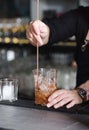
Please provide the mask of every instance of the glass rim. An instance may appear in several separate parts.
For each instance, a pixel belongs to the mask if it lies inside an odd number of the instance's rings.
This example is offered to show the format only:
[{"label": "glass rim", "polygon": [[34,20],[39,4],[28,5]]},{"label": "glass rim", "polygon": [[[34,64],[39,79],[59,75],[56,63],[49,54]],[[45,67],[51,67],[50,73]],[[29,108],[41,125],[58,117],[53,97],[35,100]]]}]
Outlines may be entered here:
[{"label": "glass rim", "polygon": [[16,78],[7,77],[3,78],[0,78],[0,81],[18,81],[18,79]]},{"label": "glass rim", "polygon": [[[42,67],[38,69],[38,71],[43,70],[58,70],[55,68],[51,68],[53,67],[47,68]],[[37,68],[36,68],[31,71],[37,71]]]}]

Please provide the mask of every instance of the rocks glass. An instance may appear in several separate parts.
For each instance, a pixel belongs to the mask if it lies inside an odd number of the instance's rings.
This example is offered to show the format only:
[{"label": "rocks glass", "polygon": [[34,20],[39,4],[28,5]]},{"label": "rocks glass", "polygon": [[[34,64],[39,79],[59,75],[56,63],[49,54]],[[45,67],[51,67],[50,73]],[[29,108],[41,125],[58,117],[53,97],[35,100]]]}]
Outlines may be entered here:
[{"label": "rocks glass", "polygon": [[5,100],[11,101],[9,102],[16,101],[18,98],[18,80],[16,79],[6,78],[2,78],[4,79],[0,79],[0,83],[1,93],[0,91],[1,95],[1,101],[5,101],[3,100],[7,101]]}]

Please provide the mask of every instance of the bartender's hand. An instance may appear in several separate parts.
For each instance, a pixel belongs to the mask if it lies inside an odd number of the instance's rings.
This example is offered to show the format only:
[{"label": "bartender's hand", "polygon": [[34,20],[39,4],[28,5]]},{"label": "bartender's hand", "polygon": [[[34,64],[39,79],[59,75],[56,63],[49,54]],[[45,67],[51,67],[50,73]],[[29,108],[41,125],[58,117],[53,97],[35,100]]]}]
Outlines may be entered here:
[{"label": "bartender's hand", "polygon": [[67,108],[71,108],[72,107],[76,104],[81,104],[82,102],[82,100],[80,96],[78,95],[77,90],[70,90],[60,89],[62,90],[57,90],[48,98],[48,102],[47,107],[49,107],[53,106],[54,108],[58,108],[64,106],[65,104]]},{"label": "bartender's hand", "polygon": [[44,45],[48,43],[50,31],[48,26],[41,21],[40,20],[37,20],[30,22],[28,28],[26,32],[26,35],[30,42],[33,46],[37,46],[37,43],[39,47],[40,46]]}]

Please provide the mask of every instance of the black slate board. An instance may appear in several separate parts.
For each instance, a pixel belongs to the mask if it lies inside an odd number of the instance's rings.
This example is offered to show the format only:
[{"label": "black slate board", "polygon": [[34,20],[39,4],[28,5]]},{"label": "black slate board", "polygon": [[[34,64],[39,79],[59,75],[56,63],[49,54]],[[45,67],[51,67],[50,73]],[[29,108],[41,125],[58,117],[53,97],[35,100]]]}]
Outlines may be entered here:
[{"label": "black slate board", "polygon": [[76,105],[73,107],[69,109],[68,109],[64,106],[60,108],[56,109],[52,108],[54,107],[48,108],[46,106],[36,105],[34,102],[34,100],[22,99],[18,99],[18,100],[13,102],[5,101],[0,101],[1,106],[2,104],[5,105],[9,105],[13,106],[24,107],[36,109],[47,110],[47,111],[62,112],[71,113],[75,114],[73,113],[78,114],[89,114],[89,101],[80,105]]}]

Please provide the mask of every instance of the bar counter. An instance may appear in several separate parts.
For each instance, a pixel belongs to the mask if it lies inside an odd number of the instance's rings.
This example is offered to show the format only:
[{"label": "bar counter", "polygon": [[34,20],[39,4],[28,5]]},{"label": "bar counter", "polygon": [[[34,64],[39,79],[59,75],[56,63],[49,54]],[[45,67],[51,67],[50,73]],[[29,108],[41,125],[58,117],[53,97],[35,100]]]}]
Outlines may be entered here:
[{"label": "bar counter", "polygon": [[34,101],[24,100],[19,100],[11,103],[9,102],[1,102],[0,105],[0,130],[89,130],[89,107],[88,103],[86,104],[81,105],[74,107],[70,109],[67,109],[64,107],[54,110],[56,109],[52,108],[49,109],[43,106],[37,105],[34,104]]}]

